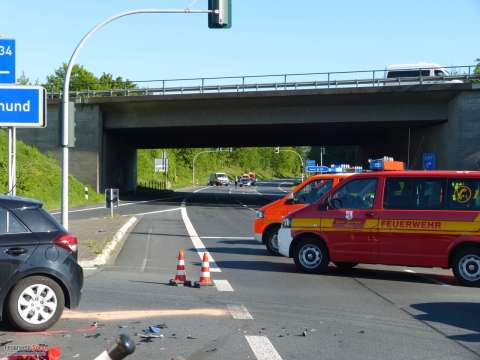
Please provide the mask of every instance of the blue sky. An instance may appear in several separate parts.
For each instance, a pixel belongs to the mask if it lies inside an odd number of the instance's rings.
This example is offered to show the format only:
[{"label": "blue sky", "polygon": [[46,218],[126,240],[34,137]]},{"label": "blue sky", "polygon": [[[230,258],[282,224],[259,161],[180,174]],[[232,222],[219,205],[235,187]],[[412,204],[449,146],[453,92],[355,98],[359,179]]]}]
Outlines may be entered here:
[{"label": "blue sky", "polygon": [[[138,15],[120,20],[110,25],[92,38],[80,55],[79,62],[98,75],[105,71],[135,80],[228,75],[340,71],[384,68],[386,64],[426,61],[449,65],[472,64],[480,55],[478,44],[480,37],[480,0],[404,0],[400,1],[380,0],[233,0],[234,23],[231,30],[208,30],[206,15]],[[32,80],[44,81],[46,76],[68,59],[75,45],[86,32],[101,19],[127,9],[160,7],[165,8],[182,8],[191,4],[193,0],[48,0],[44,1],[28,0],[4,1],[1,8],[0,35],[17,39],[17,74],[24,72]],[[197,0],[192,8],[206,8],[208,0]]]}]

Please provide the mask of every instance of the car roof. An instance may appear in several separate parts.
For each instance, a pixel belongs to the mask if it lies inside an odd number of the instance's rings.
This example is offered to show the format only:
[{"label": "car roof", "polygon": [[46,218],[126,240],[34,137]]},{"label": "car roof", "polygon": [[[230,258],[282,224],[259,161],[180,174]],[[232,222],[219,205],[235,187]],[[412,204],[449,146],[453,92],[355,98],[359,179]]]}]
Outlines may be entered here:
[{"label": "car roof", "polygon": [[354,178],[361,177],[383,176],[394,177],[449,177],[451,178],[462,177],[480,178],[480,171],[463,171],[441,170],[428,171],[416,170],[405,170],[401,171],[373,171],[365,173],[361,173],[353,175]]},{"label": "car roof", "polygon": [[0,195],[0,206],[11,210],[29,207],[41,207],[43,203],[39,201],[34,199],[27,198],[15,196],[12,196]]},{"label": "car roof", "polygon": [[398,70],[417,69],[442,69],[445,67],[439,64],[423,62],[418,62],[420,63],[408,64],[396,64],[388,65],[386,66],[386,70]]},{"label": "car roof", "polygon": [[326,174],[321,174],[313,175],[307,178],[307,180],[316,179],[328,179],[342,177],[346,177],[351,176],[356,173],[324,173]]}]

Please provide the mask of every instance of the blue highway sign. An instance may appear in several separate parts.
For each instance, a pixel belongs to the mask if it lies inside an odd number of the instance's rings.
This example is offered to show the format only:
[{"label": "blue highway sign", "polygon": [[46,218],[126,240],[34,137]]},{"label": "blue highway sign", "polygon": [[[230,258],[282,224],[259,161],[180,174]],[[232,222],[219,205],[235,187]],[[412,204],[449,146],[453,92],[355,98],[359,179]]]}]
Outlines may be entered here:
[{"label": "blue highway sign", "polygon": [[9,39],[0,39],[0,83],[10,84],[14,84],[16,82],[15,69],[15,40]]},{"label": "blue highway sign", "polygon": [[25,128],[46,127],[46,93],[45,89],[39,86],[26,86],[0,85],[0,127],[21,127]]},{"label": "blue highway sign", "polygon": [[330,172],[330,168],[326,166],[307,166],[306,168],[306,172],[311,173],[323,173]]},{"label": "blue highway sign", "polygon": [[311,166],[315,166],[316,165],[316,161],[315,160],[311,160],[307,159],[306,161],[306,165],[307,167]]},{"label": "blue highway sign", "polygon": [[423,156],[423,169],[426,170],[435,170],[436,166],[436,157],[434,153],[424,153]]}]

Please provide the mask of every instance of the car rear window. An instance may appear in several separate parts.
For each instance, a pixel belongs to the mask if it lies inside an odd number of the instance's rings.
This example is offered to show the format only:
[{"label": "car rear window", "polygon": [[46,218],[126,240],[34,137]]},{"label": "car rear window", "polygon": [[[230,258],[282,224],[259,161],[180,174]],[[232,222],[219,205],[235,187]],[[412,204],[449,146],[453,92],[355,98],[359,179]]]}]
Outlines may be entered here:
[{"label": "car rear window", "polygon": [[16,209],[15,212],[17,216],[21,219],[32,232],[51,232],[64,230],[62,226],[47,212],[43,208],[37,207],[32,207],[30,208]]},{"label": "car rear window", "polygon": [[480,179],[454,179],[448,181],[447,190],[447,208],[455,210],[480,210]]}]

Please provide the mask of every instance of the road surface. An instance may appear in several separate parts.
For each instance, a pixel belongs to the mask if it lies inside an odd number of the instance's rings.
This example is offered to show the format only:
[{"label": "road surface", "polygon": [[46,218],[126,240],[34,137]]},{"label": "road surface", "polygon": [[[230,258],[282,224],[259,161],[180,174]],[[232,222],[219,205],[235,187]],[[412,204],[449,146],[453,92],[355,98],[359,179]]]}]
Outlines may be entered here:
[{"label": "road surface", "polygon": [[[289,188],[288,182],[261,182],[253,188],[208,187],[146,199],[119,208],[120,214],[137,214],[139,221],[126,240],[114,263],[99,270],[87,270],[82,302],[79,309],[66,313],[56,326],[44,334],[16,334],[5,325],[0,341],[12,340],[11,345],[42,343],[61,346],[65,358],[91,359],[105,348],[120,333],[130,334],[138,343],[137,352],[130,358],[145,359],[170,359],[180,355],[192,360],[209,359],[253,359],[264,360],[299,359],[480,359],[480,290],[458,286],[448,270],[374,266],[361,266],[345,273],[332,267],[326,275],[301,274],[297,271],[291,259],[268,256],[264,247],[252,238],[252,222],[257,208],[285,194]],[[185,249],[187,277],[198,281],[202,253],[207,250],[211,256],[211,274],[217,285],[200,289],[167,286],[168,281],[175,273],[178,249]],[[167,325],[162,331],[163,338],[145,339],[137,335],[150,325]],[[72,218],[103,216],[104,210],[95,209],[71,214]]]}]

